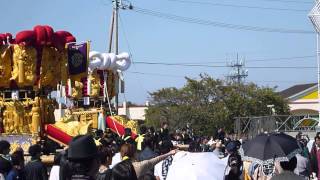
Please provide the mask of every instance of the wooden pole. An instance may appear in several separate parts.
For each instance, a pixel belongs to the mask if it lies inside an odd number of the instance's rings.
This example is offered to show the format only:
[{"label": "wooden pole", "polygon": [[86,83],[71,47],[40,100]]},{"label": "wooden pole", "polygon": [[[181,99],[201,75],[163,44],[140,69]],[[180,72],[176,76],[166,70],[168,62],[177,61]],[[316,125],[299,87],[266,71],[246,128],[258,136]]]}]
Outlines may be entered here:
[{"label": "wooden pole", "polygon": [[113,36],[114,26],[114,18],[115,20],[114,15],[115,14],[113,10],[112,12],[111,21],[109,35],[109,41],[108,52],[111,53],[112,49]]},{"label": "wooden pole", "polygon": [[[117,55],[119,54],[118,50],[119,48],[119,44],[118,44],[119,42],[118,29],[118,25],[119,9],[119,0],[116,0],[115,13],[115,54]],[[115,106],[116,114],[118,114],[118,101],[119,85],[119,78],[117,74],[117,73],[116,71],[115,82],[116,87],[115,90]]]}]

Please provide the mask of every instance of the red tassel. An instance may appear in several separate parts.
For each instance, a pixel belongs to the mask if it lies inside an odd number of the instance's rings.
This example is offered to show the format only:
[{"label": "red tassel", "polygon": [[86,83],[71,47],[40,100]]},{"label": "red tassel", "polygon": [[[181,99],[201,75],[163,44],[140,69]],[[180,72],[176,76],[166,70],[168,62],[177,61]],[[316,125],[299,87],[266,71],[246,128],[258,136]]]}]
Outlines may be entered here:
[{"label": "red tassel", "polygon": [[82,92],[83,96],[89,96],[87,91],[87,87],[88,83],[87,85],[88,80],[87,82],[87,77],[85,77],[81,79],[82,84],[83,82],[83,87]]}]

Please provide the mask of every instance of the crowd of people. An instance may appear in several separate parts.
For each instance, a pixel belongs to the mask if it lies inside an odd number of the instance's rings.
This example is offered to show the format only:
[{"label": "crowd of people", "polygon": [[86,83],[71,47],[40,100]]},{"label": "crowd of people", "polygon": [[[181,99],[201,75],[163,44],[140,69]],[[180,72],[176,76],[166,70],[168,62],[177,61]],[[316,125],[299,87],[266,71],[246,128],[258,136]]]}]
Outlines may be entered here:
[{"label": "crowd of people", "polygon": [[[242,160],[238,150],[245,141],[228,138],[221,127],[216,134],[210,137],[199,137],[195,136],[189,124],[184,128],[170,133],[167,123],[163,123],[160,129],[156,131],[153,127],[140,126],[139,134],[134,138],[130,129],[126,128],[123,136],[119,136],[108,128],[104,131],[98,130],[92,135],[81,135],[74,137],[67,148],[55,154],[53,165],[45,165],[41,160],[42,147],[38,144],[30,146],[29,150],[26,154],[21,148],[16,150],[10,154],[10,143],[4,140],[0,141],[0,180],[60,180],[166,180],[174,155],[181,150],[192,152],[212,152],[226,164],[225,177],[226,180],[251,179],[262,179],[263,176],[259,175],[258,167],[255,163],[251,163],[250,167],[245,168],[245,164]],[[303,150],[288,162],[281,162],[274,167],[278,175],[271,177],[274,179],[281,178],[285,174],[293,179],[307,179],[312,176],[320,179],[320,133],[317,134],[313,148],[309,151],[307,147],[307,142],[299,133],[296,138]],[[25,162],[25,154],[31,155],[31,159]]]}]

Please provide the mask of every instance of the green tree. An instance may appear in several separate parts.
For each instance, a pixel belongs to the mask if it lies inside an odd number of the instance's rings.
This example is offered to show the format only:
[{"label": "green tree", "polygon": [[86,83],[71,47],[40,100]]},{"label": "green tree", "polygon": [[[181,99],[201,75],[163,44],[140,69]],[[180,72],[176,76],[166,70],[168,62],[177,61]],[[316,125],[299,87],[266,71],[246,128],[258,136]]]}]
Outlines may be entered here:
[{"label": "green tree", "polygon": [[179,128],[184,127],[187,123],[191,123],[196,133],[202,135],[211,135],[218,127],[223,127],[229,130],[233,129],[233,122],[235,117],[250,116],[255,116],[270,115],[270,109],[266,106],[273,103],[277,114],[289,114],[289,109],[286,100],[281,97],[273,88],[263,87],[259,87],[253,83],[247,84],[240,84],[228,83],[222,80],[215,79],[205,74],[198,79],[186,78],[186,83],[183,87],[178,89],[173,87],[160,89],[154,92],[150,93],[150,99],[151,105],[146,111],[146,124],[159,127],[161,122],[165,121],[169,123],[171,128]]}]

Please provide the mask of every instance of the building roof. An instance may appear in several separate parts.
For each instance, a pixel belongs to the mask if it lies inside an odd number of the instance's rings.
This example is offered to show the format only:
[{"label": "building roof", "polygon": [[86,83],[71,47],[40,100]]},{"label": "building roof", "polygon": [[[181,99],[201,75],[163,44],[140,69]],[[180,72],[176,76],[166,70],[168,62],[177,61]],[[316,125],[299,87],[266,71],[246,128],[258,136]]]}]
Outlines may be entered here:
[{"label": "building roof", "polygon": [[289,88],[284,90],[279,93],[282,97],[287,98],[292,96],[303,91],[312,87],[318,84],[316,83],[311,83],[307,84],[301,84],[295,85]]}]

